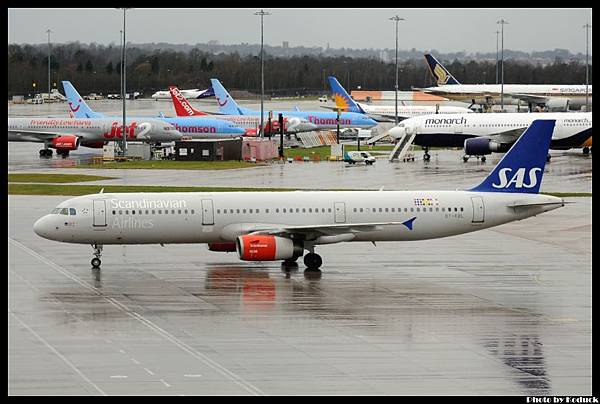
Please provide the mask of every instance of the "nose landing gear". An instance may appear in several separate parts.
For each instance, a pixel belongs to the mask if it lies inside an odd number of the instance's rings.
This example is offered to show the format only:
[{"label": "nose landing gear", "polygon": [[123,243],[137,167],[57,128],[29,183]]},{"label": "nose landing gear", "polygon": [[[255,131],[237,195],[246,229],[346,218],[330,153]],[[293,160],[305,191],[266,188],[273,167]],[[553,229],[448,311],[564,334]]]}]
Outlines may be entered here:
[{"label": "nose landing gear", "polygon": [[102,254],[103,245],[93,244],[92,246],[94,251],[93,254],[95,257],[91,260],[91,264],[94,269],[96,269],[100,268],[101,262],[100,258]]}]

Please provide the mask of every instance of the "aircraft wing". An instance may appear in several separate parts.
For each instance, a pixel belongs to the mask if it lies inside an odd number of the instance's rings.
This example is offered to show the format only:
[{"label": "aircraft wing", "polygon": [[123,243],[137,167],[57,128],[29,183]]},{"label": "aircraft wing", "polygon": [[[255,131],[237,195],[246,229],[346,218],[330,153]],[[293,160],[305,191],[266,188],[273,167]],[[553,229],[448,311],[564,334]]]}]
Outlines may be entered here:
[{"label": "aircraft wing", "polygon": [[527,128],[527,126],[523,126],[525,127],[513,129],[495,134],[486,136],[490,138],[499,143],[506,144],[511,144],[515,142],[523,133]]},{"label": "aircraft wing", "polygon": [[545,96],[541,96],[529,94],[521,94],[507,93],[512,97],[524,101],[528,103],[539,104],[546,104],[549,100],[550,98]]},{"label": "aircraft wing", "polygon": [[64,135],[64,133],[51,132],[47,131],[42,131],[20,130],[10,130],[8,132],[9,138],[17,138],[20,140],[34,142],[43,142],[54,138],[58,136]]},{"label": "aircraft wing", "polygon": [[385,226],[398,225],[404,225],[412,231],[412,223],[415,218],[402,222],[391,222],[369,223],[345,223],[321,225],[295,226],[279,226],[275,225],[269,228],[257,228],[250,232],[251,235],[276,235],[284,237],[288,237],[293,234],[300,234],[305,236],[308,240],[315,239],[321,236],[332,236],[344,234],[350,234],[380,230]]}]

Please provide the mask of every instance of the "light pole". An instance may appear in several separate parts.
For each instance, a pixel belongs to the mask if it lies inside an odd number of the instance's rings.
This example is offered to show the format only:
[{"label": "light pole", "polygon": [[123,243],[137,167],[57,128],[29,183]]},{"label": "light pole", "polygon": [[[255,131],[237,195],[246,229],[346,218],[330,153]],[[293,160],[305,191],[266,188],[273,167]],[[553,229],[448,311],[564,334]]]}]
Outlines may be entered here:
[{"label": "light pole", "polygon": [[396,31],[395,62],[395,125],[398,125],[398,21],[405,20],[397,15],[388,19],[395,21],[396,25]]},{"label": "light pole", "polygon": [[48,35],[48,101],[50,101],[51,87],[51,63],[50,58],[51,60],[50,40],[50,33],[53,32],[49,29],[46,31]]},{"label": "light pole", "polygon": [[496,33],[496,84],[498,84],[498,41],[499,37],[498,36],[500,32],[501,31],[495,31]]},{"label": "light pole", "polygon": [[589,29],[592,26],[588,23],[582,27],[586,28],[586,112],[589,112],[589,102],[588,104],[589,97],[589,93],[588,89],[589,83]]},{"label": "light pole", "polygon": [[270,13],[266,12],[261,9],[260,12],[255,12],[254,15],[260,15],[261,19],[261,103],[260,126],[260,137],[262,138],[264,134],[264,128],[263,130],[264,120],[264,72],[263,49],[263,43],[264,39],[263,32],[263,17],[266,15],[270,15]]},{"label": "light pole", "polygon": [[121,68],[122,84],[121,94],[122,98],[122,106],[123,110],[122,123],[122,151],[123,157],[126,157],[127,142],[126,111],[126,49],[126,10],[129,8],[122,8],[123,12],[123,19],[122,42],[122,64]]},{"label": "light pole", "polygon": [[501,78],[501,110],[504,110],[503,97],[504,76],[503,59],[504,42],[503,33],[503,28],[505,24],[509,23],[503,19],[501,19],[496,23],[501,25]]}]

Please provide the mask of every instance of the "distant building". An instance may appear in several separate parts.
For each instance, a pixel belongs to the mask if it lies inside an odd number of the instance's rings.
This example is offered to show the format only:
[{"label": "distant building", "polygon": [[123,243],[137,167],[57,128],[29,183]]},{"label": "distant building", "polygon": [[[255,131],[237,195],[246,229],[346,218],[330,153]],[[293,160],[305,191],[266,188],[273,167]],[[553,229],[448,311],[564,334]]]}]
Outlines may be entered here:
[{"label": "distant building", "polygon": [[387,63],[389,59],[387,50],[381,50],[379,54],[380,59],[385,63]]},{"label": "distant building", "polygon": [[214,45],[212,46],[219,45],[219,41],[217,40],[210,40],[206,43],[209,45]]},{"label": "distant building", "polygon": [[282,43],[282,47],[286,49],[289,48],[289,41],[283,41]]}]

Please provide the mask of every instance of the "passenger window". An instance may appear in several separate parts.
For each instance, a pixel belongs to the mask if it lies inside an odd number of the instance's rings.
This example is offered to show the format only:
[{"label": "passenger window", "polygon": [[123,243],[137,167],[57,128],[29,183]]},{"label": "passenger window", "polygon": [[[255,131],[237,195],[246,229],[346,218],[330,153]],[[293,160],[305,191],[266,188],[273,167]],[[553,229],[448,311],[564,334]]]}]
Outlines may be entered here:
[{"label": "passenger window", "polygon": [[155,210],[152,210],[152,215],[155,215]]},{"label": "passenger window", "polygon": [[436,209],[436,212],[439,212],[439,207],[434,208]]},{"label": "passenger window", "polygon": [[246,213],[246,209],[244,209],[241,211],[245,214]]},{"label": "passenger window", "polygon": [[454,211],[457,212],[458,210],[457,206],[456,208],[455,206]]},{"label": "passenger window", "polygon": [[411,207],[410,210],[412,212],[414,212],[414,208]]},{"label": "passenger window", "polygon": [[264,211],[268,214],[269,213],[269,209],[267,209]]},{"label": "passenger window", "polygon": [[76,215],[76,210],[73,208],[69,208],[69,214],[72,215]]},{"label": "passenger window", "polygon": [[187,209],[183,211],[185,212],[183,213],[188,214],[188,210]]},{"label": "passenger window", "polygon": [[167,210],[165,210],[165,214],[168,214],[170,212]]},{"label": "passenger window", "polygon": [[275,211],[277,213],[279,213],[279,208],[276,208]]},{"label": "passenger window", "polygon": [[253,213],[253,209],[249,209],[249,213]]},{"label": "passenger window", "polygon": [[322,208],[322,213],[325,213],[325,208]]},{"label": "passenger window", "polygon": [[[306,213],[306,208],[302,208],[302,213]],[[296,211],[298,212],[298,208]]]},{"label": "passenger window", "polygon": [[445,208],[443,207],[441,208],[442,212],[445,212]]},{"label": "passenger window", "polygon": [[256,212],[257,214],[261,212],[260,211],[259,209],[256,209]]},{"label": "passenger window", "polygon": [[131,211],[133,216],[134,214],[135,216],[135,212],[137,211],[133,210]]},{"label": "passenger window", "polygon": [[236,209],[236,213],[239,214],[240,213],[240,209]]},{"label": "passenger window", "polygon": [[162,214],[162,210],[158,210],[158,214]]},{"label": "passenger window", "polygon": [[433,212],[433,208],[431,206],[429,209],[430,212]]},{"label": "passenger window", "polygon": [[353,212],[357,212],[357,208],[353,208]]},{"label": "passenger window", "polygon": [[122,215],[123,213],[123,211],[121,210],[119,210],[119,215]]},{"label": "passenger window", "polygon": [[114,209],[112,212],[113,215],[116,215],[116,211]]},{"label": "passenger window", "polygon": [[404,210],[404,212],[407,212],[408,210],[409,209],[405,207]]},{"label": "passenger window", "polygon": [[149,214],[149,210],[146,210],[145,213],[147,216]]},{"label": "passenger window", "polygon": [[195,212],[195,211],[193,208],[191,211],[191,214],[194,214]]},{"label": "passenger window", "polygon": [[178,213],[178,214],[182,214],[182,212],[179,208]]},{"label": "passenger window", "polygon": [[296,208],[296,213],[299,213],[300,211],[300,209],[298,208]]},{"label": "passenger window", "polygon": [[[308,212],[311,213],[312,213],[312,208],[308,208]],[[303,210],[304,212],[304,209]]]},{"label": "passenger window", "polygon": [[394,213],[395,212],[395,208],[391,208],[391,212]]},{"label": "passenger window", "polygon": [[129,211],[127,210],[125,210],[125,214],[128,215],[129,213]]},{"label": "passenger window", "polygon": [[220,209],[217,209],[217,212],[215,213],[220,214]]},{"label": "passenger window", "polygon": [[282,211],[284,213],[286,213],[286,208],[283,208]]},{"label": "passenger window", "polygon": [[464,210],[463,206],[462,208],[461,206],[460,211],[463,212]]},{"label": "passenger window", "polygon": [[[416,209],[417,212],[420,212],[420,208],[418,206]],[[412,212],[412,209],[411,210]]]},{"label": "passenger window", "polygon": [[390,211],[389,210],[388,208],[385,208],[385,211],[386,213]]}]

